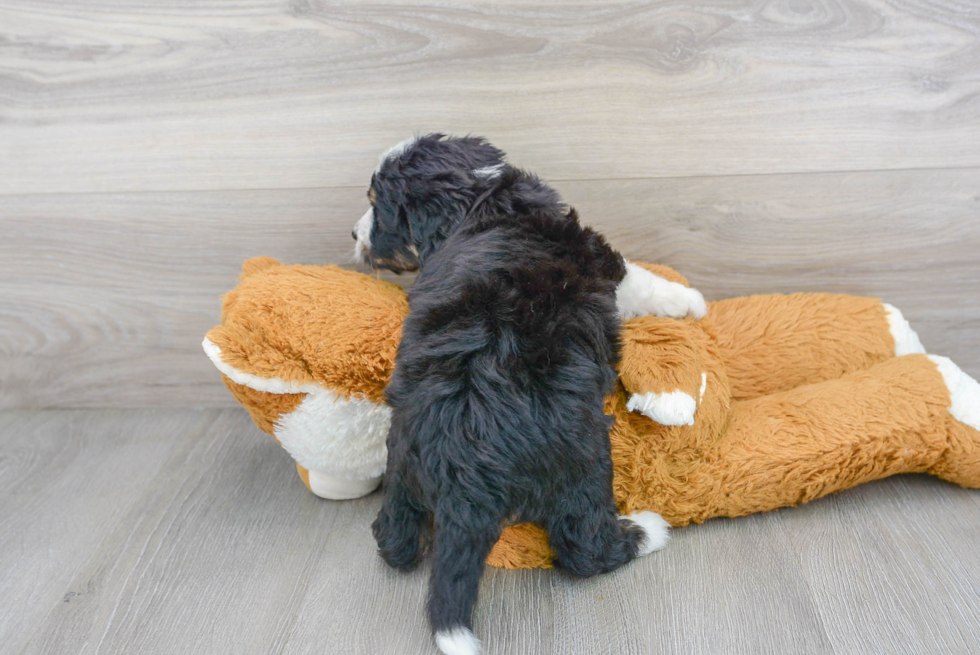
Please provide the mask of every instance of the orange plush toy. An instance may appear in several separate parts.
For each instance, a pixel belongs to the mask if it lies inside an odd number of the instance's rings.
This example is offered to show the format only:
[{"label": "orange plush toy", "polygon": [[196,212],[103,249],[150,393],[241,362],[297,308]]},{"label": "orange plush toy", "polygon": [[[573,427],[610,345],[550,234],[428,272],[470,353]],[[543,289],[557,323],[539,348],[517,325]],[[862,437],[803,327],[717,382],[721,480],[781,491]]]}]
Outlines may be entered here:
[{"label": "orange plush toy", "polygon": [[[827,294],[793,294],[744,297],[714,302],[703,320],[642,317],[625,322],[618,390],[606,400],[606,411],[616,418],[611,433],[615,494],[621,513],[654,510],[676,527],[718,516],[733,517],[804,502],[872,480],[903,472],[928,472],[966,487],[980,488],[980,385],[946,358],[928,355],[899,311],[877,299]],[[225,296],[221,325],[208,332],[203,347],[235,396],[248,410],[259,427],[274,436],[295,459],[303,482],[318,496],[335,499],[359,497],[377,488],[383,472],[389,411],[383,404],[383,389],[393,369],[402,320],[409,309],[403,291],[395,285],[334,267],[284,266],[269,257],[246,261],[239,286]],[[552,556],[543,530],[527,523],[506,528],[487,562],[505,568],[551,567]],[[662,277],[686,284],[682,276],[664,266],[645,266]]]}]

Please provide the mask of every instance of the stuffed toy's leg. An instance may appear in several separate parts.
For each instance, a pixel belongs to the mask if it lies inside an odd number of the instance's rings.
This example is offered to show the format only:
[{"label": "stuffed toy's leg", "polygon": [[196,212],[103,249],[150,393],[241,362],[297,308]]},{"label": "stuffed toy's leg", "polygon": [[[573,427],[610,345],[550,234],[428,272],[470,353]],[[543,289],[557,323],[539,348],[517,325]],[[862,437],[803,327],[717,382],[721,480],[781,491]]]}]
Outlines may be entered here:
[{"label": "stuffed toy's leg", "polygon": [[[876,479],[907,472],[929,472],[967,487],[980,487],[980,386],[946,359],[917,354],[891,358],[864,371],[856,371],[832,380],[733,404],[727,429],[695,470],[683,471],[683,477],[675,477],[669,463],[664,463],[667,475],[652,484],[664,487],[654,505],[641,508],[660,512],[673,526],[702,521],[713,516],[738,516],[805,502]],[[644,501],[658,494],[644,494]]]},{"label": "stuffed toy's leg", "polygon": [[[980,385],[946,358],[916,354],[890,358],[865,370],[851,372],[843,377],[749,400],[733,401],[726,424],[713,441],[688,439],[692,426],[665,426],[652,433],[649,419],[624,410],[628,395],[622,391],[609,401],[617,419],[612,435],[614,446],[616,500],[622,512],[656,511],[675,528],[719,516],[734,517],[799,504],[870,481],[900,473],[927,472],[965,487],[980,488]],[[544,531],[530,524],[508,527],[486,562],[505,568],[551,567],[553,559]]]},{"label": "stuffed toy's leg", "polygon": [[815,382],[836,379],[847,373],[866,369],[895,356],[925,352],[917,336],[897,309],[874,298],[818,293],[798,293],[788,295],[776,294],[735,298],[712,303],[708,313],[727,371],[733,399],[749,399]]}]

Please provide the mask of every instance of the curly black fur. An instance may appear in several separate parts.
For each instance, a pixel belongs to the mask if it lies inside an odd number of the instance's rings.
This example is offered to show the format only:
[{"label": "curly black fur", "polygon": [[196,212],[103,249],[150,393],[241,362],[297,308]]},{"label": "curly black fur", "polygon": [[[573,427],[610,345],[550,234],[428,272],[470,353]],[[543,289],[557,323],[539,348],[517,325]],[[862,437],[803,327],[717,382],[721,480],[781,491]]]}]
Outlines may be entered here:
[{"label": "curly black fur", "polygon": [[[603,413],[604,398],[613,390],[619,341],[614,289],[626,273],[623,259],[594,231],[580,225],[576,212],[561,204],[558,194],[535,176],[504,164],[502,153],[479,138],[451,139],[431,134],[383,164],[372,180],[376,214],[370,254],[375,263],[401,269],[420,266],[386,400],[393,409],[383,506],[372,528],[384,560],[398,569],[409,569],[420,560],[422,534],[433,519],[435,561],[431,578],[429,612],[434,632],[471,626],[471,613],[484,561],[506,522],[536,522],[547,530],[560,566],[580,577],[610,571],[634,558],[643,532],[629,521],[619,521],[613,497],[609,430],[612,419]],[[473,172],[484,167],[496,167],[491,174]]]}]

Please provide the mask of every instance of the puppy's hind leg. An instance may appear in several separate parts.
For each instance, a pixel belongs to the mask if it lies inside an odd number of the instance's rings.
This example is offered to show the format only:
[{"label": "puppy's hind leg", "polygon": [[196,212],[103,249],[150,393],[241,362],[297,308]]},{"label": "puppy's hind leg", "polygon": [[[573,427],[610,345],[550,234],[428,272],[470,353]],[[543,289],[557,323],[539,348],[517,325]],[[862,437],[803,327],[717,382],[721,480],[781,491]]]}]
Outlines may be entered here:
[{"label": "puppy's hind leg", "polygon": [[636,558],[664,547],[668,540],[668,525],[658,514],[651,512],[639,512],[628,517],[619,517],[610,491],[590,494],[584,491],[593,485],[585,484],[574,492],[567,493],[552,506],[562,510],[547,518],[546,527],[551,545],[556,554],[556,563],[574,575],[584,577],[610,572]]},{"label": "puppy's hind leg", "polygon": [[431,625],[438,648],[446,655],[477,655],[480,651],[480,643],[472,633],[472,613],[485,560],[501,531],[500,520],[459,520],[474,512],[460,513],[457,508],[451,513],[437,511],[435,517],[435,559],[431,576],[428,608]]},{"label": "puppy's hind leg", "polygon": [[404,482],[402,474],[398,470],[390,472],[384,483],[384,497],[381,509],[371,527],[382,557],[386,563],[394,568],[405,571],[410,570],[416,566],[421,556],[421,534],[427,515]]}]

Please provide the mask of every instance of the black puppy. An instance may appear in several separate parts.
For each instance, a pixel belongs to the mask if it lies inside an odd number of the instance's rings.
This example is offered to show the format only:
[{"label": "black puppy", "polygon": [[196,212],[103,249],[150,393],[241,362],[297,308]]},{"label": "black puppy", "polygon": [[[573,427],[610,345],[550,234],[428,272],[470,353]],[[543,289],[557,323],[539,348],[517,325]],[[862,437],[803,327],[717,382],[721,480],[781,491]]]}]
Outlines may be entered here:
[{"label": "black puppy", "polygon": [[604,398],[614,389],[620,319],[642,314],[704,316],[704,302],[698,292],[667,281],[624,261],[598,233],[580,225],[575,211],[563,205],[557,193],[536,177],[506,164],[503,153],[479,138],[448,138],[437,134],[414,138],[386,152],[368,190],[372,207],[353,229],[358,257],[376,267],[398,271],[421,270],[409,297],[410,307],[386,399],[393,411],[382,509],[372,527],[383,559],[397,569],[411,569],[419,560],[430,519],[435,533],[428,610],[437,645],[443,653],[472,655],[480,651],[470,621],[485,558],[507,522],[535,522],[547,530],[557,565],[580,577],[608,572],[667,543],[667,523],[652,511],[620,518],[613,497],[609,430],[612,419],[603,413]]}]

